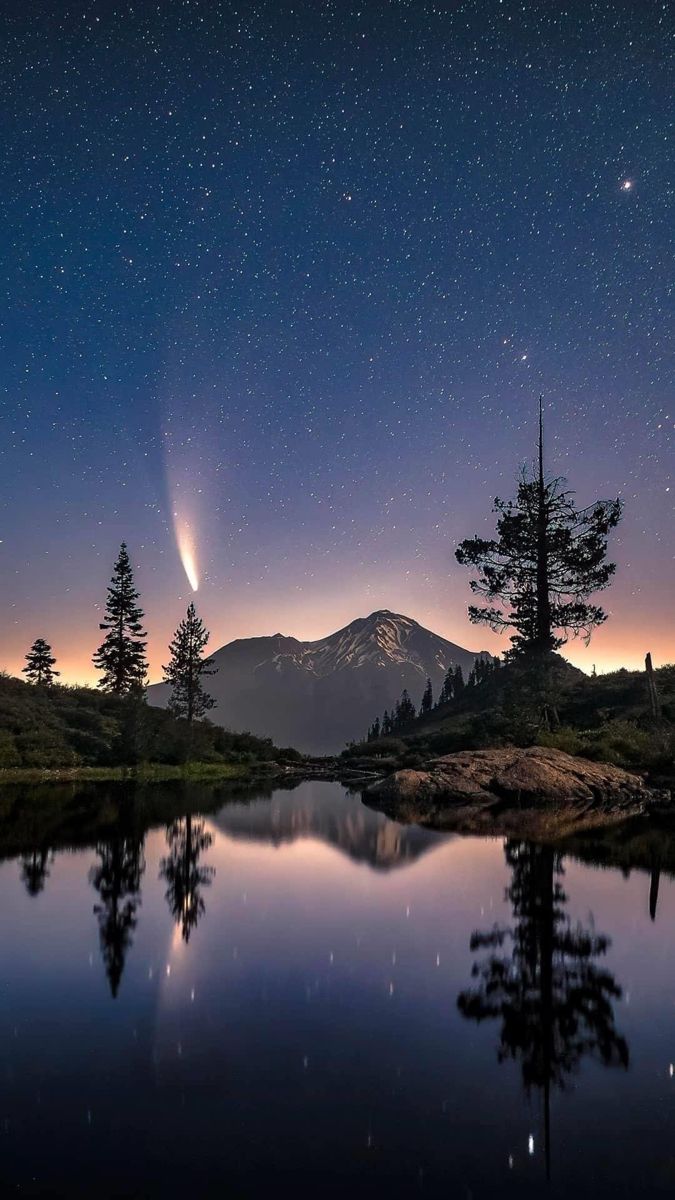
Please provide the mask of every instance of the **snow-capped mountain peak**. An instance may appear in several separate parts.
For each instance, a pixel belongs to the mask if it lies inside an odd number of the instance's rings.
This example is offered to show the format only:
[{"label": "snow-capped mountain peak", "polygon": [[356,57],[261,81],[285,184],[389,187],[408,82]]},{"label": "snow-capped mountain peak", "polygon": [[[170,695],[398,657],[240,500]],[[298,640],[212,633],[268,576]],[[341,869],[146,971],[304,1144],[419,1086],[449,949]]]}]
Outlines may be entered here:
[{"label": "snow-capped mountain peak", "polygon": [[[278,743],[314,753],[334,752],[363,735],[376,716],[396,704],[404,686],[418,705],[428,677],[437,696],[449,666],[461,666],[466,677],[476,659],[486,653],[469,651],[428,630],[412,618],[387,610],[378,610],[317,641],[303,641],[277,633],[273,636],[234,640],[211,655],[218,673],[209,679],[208,689],[218,703],[211,716],[217,723],[271,737]],[[165,684],[149,688],[150,703],[166,704],[169,695]]]}]

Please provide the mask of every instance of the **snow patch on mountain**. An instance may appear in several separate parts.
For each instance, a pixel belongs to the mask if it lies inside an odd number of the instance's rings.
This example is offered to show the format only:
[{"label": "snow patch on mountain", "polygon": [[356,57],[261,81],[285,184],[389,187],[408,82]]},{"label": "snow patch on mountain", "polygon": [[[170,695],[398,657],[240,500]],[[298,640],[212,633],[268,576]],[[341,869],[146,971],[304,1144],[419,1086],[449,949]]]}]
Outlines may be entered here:
[{"label": "snow patch on mountain", "polygon": [[[217,702],[210,719],[234,729],[248,729],[257,734],[272,737],[278,745],[291,745],[314,754],[339,751],[347,741],[360,738],[376,716],[394,705],[405,686],[418,706],[428,676],[437,696],[448,668],[460,665],[466,677],[477,657],[491,657],[483,651],[471,652],[424,628],[411,617],[380,609],[323,638],[308,642],[281,635],[235,640],[211,654],[217,674],[209,678],[208,689]],[[147,691],[150,703],[167,704],[168,688],[160,683]]]}]

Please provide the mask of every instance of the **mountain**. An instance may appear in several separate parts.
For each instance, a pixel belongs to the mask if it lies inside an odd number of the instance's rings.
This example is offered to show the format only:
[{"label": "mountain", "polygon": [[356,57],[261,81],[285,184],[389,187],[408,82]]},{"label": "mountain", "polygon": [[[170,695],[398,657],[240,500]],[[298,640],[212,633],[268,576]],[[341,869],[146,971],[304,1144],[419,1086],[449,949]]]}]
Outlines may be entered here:
[{"label": "mountain", "polygon": [[439,833],[413,825],[400,825],[383,814],[365,806],[359,798],[349,794],[339,785],[308,781],[291,791],[276,790],[271,798],[252,798],[247,801],[226,803],[210,821],[232,839],[270,844],[276,847],[303,839],[319,841],[338,850],[353,861],[366,863],[375,870],[386,871],[412,864],[422,855],[449,840],[453,835]]},{"label": "mountain", "polygon": [[[428,675],[437,695],[449,665],[460,665],[466,677],[477,657],[491,657],[485,652],[470,652],[426,629],[410,618],[381,609],[318,641],[301,641],[278,633],[272,636],[238,639],[220,648],[211,656],[218,673],[208,679],[206,687],[218,702],[210,717],[220,725],[271,737],[279,745],[291,745],[310,754],[328,754],[340,751],[349,740],[362,738],[375,717],[394,705],[405,687],[418,706]],[[148,688],[148,700],[152,705],[166,706],[169,696],[168,685],[158,684]]]}]

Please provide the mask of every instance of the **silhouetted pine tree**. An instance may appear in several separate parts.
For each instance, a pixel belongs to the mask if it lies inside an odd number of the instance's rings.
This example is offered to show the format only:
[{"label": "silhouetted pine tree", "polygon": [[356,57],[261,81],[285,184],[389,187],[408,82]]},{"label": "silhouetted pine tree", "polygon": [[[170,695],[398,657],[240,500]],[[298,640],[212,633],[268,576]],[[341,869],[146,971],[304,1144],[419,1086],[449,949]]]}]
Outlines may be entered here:
[{"label": "silhouetted pine tree", "polygon": [[53,684],[55,677],[59,676],[60,672],[54,669],[56,659],[52,654],[52,647],[42,638],[36,638],[25,658],[27,664],[22,670],[31,682],[38,686],[49,686]]},{"label": "silhouetted pine tree", "polygon": [[431,678],[427,678],[427,681],[420,705],[420,715],[427,715],[433,709],[433,691]]},{"label": "silhouetted pine tree", "polygon": [[134,586],[133,574],[126,543],[122,543],[109,588],[106,603],[106,618],[98,627],[106,632],[105,638],[93,657],[94,666],[104,673],[98,687],[118,695],[126,695],[143,689],[147,673],[146,638],[141,622],[144,615],[137,603],[139,595]]},{"label": "silhouetted pine tree", "polygon": [[492,660],[485,658],[475,660],[472,672],[473,676],[473,680],[475,684],[481,684],[491,676],[499,666],[499,659]]},{"label": "silhouetted pine tree", "polygon": [[454,692],[454,687],[455,671],[452,665],[447,670],[446,675],[437,702],[437,707],[452,700]]},{"label": "silhouetted pine tree", "polygon": [[399,729],[405,726],[415,718],[416,714],[415,706],[410,697],[408,691],[404,688],[400,699],[397,703],[395,713],[395,728]]},{"label": "silhouetted pine tree", "polygon": [[382,732],[383,736],[389,736],[392,732],[393,726],[391,717],[388,711],[385,708],[382,721]]},{"label": "silhouetted pine tree", "polygon": [[202,656],[210,635],[197,615],[193,602],[188,605],[186,617],[179,625],[169,648],[171,657],[168,665],[164,667],[164,681],[170,684],[172,689],[168,707],[174,716],[185,718],[190,725],[204,716],[207,711],[214,707],[215,701],[203,688],[202,676],[216,673],[211,660]]},{"label": "silhouetted pine tree", "polygon": [[622,512],[621,500],[599,501],[583,509],[577,508],[571,491],[564,490],[562,478],[546,480],[544,472],[542,403],[540,397],[538,470],[531,477],[523,473],[514,501],[495,500],[493,510],[497,515],[496,539],[476,537],[463,541],[455,551],[458,562],[476,568],[479,576],[471,582],[472,591],[488,600],[488,607],[469,606],[470,620],[486,624],[496,631],[512,630],[510,657],[543,656],[563,645],[570,636],[582,635],[588,642],[593,629],[607,619],[603,609],[588,602],[591,594],[608,586],[616,566],[606,561],[608,534],[619,522]]},{"label": "silhouetted pine tree", "polygon": [[454,672],[453,679],[453,694],[456,699],[464,689],[465,683],[462,669],[460,665],[457,665]]}]

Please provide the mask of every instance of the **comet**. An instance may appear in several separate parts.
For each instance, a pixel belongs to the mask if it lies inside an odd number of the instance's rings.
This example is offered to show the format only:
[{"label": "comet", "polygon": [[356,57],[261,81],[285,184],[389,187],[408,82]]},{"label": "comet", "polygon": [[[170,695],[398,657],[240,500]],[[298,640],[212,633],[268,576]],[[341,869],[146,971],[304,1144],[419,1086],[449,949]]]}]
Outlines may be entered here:
[{"label": "comet", "polygon": [[205,511],[212,511],[214,506],[207,504],[206,497],[210,492],[215,471],[213,463],[214,448],[204,432],[210,425],[207,412],[203,412],[204,429],[195,429],[194,420],[184,404],[175,399],[165,402],[166,412],[162,426],[162,447],[165,470],[167,509],[171,518],[176,549],[190,587],[196,594],[203,580]]},{"label": "comet", "polygon": [[179,556],[192,591],[197,593],[199,585],[199,575],[197,563],[195,539],[191,525],[179,516],[178,512],[174,511],[173,516],[176,540]]}]

